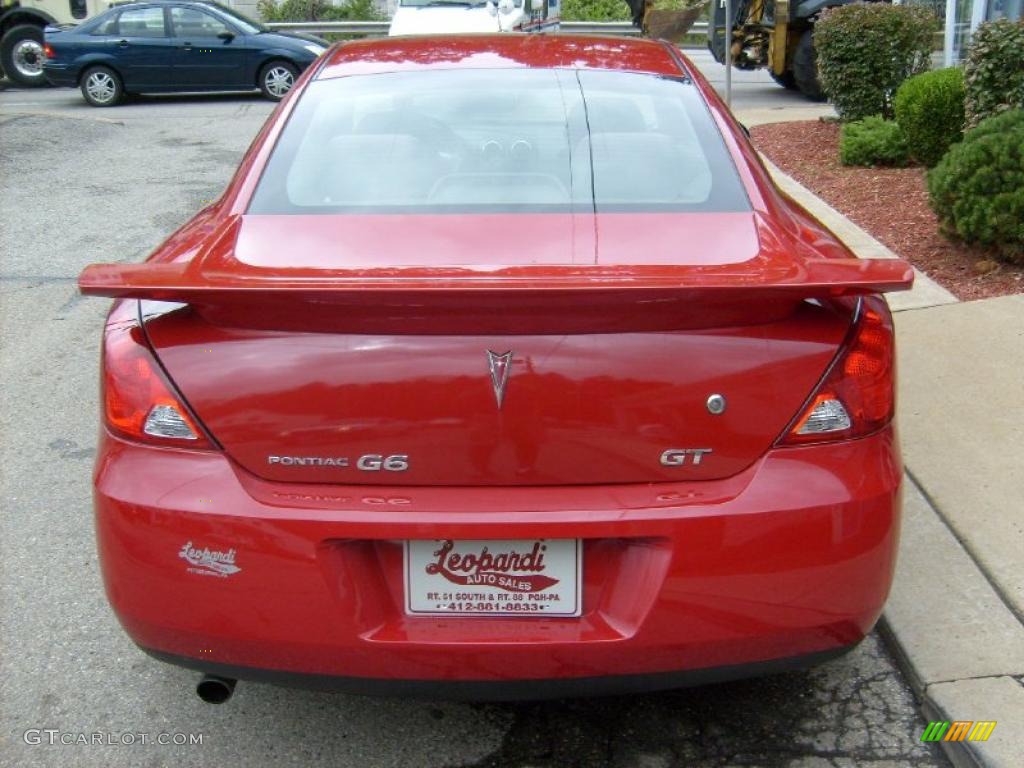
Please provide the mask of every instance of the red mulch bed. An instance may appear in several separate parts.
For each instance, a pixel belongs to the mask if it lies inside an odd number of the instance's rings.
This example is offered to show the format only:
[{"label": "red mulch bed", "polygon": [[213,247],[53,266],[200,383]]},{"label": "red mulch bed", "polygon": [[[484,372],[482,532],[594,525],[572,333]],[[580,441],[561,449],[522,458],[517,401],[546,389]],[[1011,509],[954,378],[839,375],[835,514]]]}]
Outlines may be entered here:
[{"label": "red mulch bed", "polygon": [[1024,268],[994,261],[991,251],[952,241],[940,234],[937,218],[928,206],[924,168],[870,168],[842,166],[839,161],[838,144],[839,124],[816,121],[803,121],[756,126],[751,131],[755,145],[780,168],[893,250],[963,300],[978,299],[1024,292]]}]

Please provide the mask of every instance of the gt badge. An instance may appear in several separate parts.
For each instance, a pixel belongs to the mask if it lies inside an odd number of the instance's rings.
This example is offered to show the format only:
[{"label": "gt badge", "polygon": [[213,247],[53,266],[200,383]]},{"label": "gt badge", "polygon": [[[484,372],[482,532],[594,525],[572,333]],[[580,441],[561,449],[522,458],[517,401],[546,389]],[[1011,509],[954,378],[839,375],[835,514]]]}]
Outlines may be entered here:
[{"label": "gt badge", "polygon": [[687,464],[688,456],[690,465],[699,465],[704,455],[712,453],[712,449],[708,448],[686,448],[684,449],[670,449],[663,452],[660,458],[660,463],[664,466],[682,466]]}]

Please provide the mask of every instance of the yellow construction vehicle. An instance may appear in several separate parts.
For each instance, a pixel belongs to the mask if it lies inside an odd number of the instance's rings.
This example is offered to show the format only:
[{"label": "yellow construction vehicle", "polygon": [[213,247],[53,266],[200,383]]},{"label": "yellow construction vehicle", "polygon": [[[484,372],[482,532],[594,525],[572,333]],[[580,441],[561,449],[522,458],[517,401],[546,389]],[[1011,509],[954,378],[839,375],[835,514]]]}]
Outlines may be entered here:
[{"label": "yellow construction vehicle", "polygon": [[[814,23],[825,8],[848,4],[856,0],[731,0],[732,40],[729,58],[735,68],[747,70],[766,68],[777,83],[789,89],[798,90],[812,100],[824,100],[819,82],[813,38]],[[707,0],[627,0],[632,11],[634,23],[649,35],[679,42],[702,12]],[[708,46],[717,62],[726,63],[726,0],[712,0],[708,30]]]},{"label": "yellow construction vehicle", "polygon": [[[856,0],[732,0],[733,33],[730,59],[735,67],[748,70],[766,68],[777,83],[792,90],[798,90],[811,100],[821,101],[825,98],[820,85],[813,39],[814,24],[822,11],[827,8],[848,4]],[[714,0],[708,31],[708,45],[717,62],[726,62],[725,47],[726,13],[725,0]]]}]

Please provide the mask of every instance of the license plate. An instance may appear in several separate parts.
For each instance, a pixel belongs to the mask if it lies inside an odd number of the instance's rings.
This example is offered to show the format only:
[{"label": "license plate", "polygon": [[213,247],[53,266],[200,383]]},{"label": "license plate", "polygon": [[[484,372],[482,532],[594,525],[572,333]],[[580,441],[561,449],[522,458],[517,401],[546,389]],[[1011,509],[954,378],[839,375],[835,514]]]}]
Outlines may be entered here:
[{"label": "license plate", "polygon": [[413,615],[508,616],[526,617],[576,617],[581,615],[580,591],[582,558],[580,541],[571,539],[483,540],[412,540],[404,543],[405,611]]}]

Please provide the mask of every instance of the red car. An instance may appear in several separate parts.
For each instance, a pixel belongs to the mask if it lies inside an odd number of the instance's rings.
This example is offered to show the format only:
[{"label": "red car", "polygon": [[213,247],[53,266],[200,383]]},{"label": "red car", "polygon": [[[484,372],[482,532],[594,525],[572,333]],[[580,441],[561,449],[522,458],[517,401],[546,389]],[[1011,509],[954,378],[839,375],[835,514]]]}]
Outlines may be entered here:
[{"label": "red car", "polygon": [[224,701],[239,678],[368,692],[485,698],[539,697],[656,689],[761,673],[834,657],[855,646],[874,625],[888,593],[897,549],[902,464],[895,431],[893,326],[882,292],[909,288],[913,271],[901,260],[858,261],[834,236],[776,189],[741,128],[695,68],[667,43],[609,38],[507,36],[376,40],[334,46],[311,67],[260,132],[222,198],[172,235],[144,264],[90,265],[78,281],[83,294],[115,298],[102,349],[103,425],[94,475],[98,549],[109,600],[130,637],[151,656],[206,673],[198,691],[208,701]]}]

